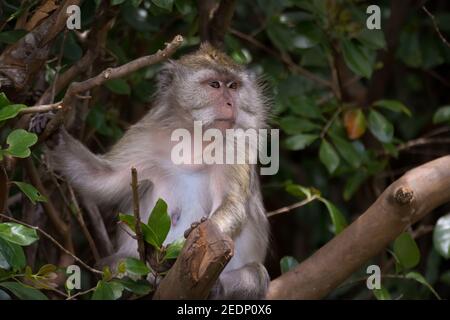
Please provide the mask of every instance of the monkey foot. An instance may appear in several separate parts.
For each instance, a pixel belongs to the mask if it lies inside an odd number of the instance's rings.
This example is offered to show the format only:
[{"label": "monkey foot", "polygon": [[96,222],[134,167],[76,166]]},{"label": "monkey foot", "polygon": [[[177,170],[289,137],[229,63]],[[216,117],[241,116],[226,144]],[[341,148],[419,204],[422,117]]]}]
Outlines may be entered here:
[{"label": "monkey foot", "polygon": [[[31,118],[29,127],[29,131],[38,135],[42,134],[44,132],[47,125],[55,116],[56,115],[52,112],[48,112],[44,113],[41,113],[37,114]],[[58,128],[49,138],[46,142],[48,147],[53,148],[59,143],[60,130]]]},{"label": "monkey foot", "polygon": [[204,217],[202,217],[200,221],[193,222],[190,227],[184,233],[184,237],[187,239],[191,232],[196,228],[202,223],[206,221],[208,219],[205,215]]}]

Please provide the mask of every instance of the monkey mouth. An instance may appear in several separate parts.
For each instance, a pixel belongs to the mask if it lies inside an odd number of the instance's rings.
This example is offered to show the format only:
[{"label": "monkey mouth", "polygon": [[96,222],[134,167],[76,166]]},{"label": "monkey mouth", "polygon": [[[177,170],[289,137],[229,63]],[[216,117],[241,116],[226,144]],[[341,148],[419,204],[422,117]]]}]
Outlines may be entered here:
[{"label": "monkey mouth", "polygon": [[219,129],[232,129],[235,124],[235,119],[233,118],[218,118],[214,120],[214,127],[218,128]]}]

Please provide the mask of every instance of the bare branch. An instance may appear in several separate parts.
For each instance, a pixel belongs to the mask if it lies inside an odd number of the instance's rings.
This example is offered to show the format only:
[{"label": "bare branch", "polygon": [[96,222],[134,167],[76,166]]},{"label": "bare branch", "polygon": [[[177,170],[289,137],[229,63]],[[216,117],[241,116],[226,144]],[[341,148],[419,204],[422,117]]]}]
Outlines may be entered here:
[{"label": "bare branch", "polygon": [[370,208],[348,227],[309,258],[292,270],[273,280],[269,286],[268,299],[319,299],[324,297],[328,294],[371,258],[380,252],[402,232],[412,224],[421,219],[435,208],[450,201],[450,193],[445,191],[450,189],[450,155],[429,162],[410,171],[387,188]]},{"label": "bare branch", "polygon": [[233,241],[227,236],[219,231],[216,225],[209,220],[207,220],[191,231],[181,252],[175,263],[166,276],[161,282],[152,299],[206,299],[215,283],[219,275],[233,255]]},{"label": "bare branch", "polygon": [[177,35],[171,42],[167,44],[165,48],[152,55],[145,56],[131,61],[125,64],[115,68],[108,68],[96,76],[82,82],[73,82],[69,87],[63,99],[63,112],[58,112],[56,116],[49,122],[40,138],[41,140],[45,140],[64,120],[65,116],[70,110],[76,95],[84,92],[101,85],[109,80],[120,78],[130,74],[144,67],[158,63],[170,57],[181,45],[183,41],[182,36]]}]

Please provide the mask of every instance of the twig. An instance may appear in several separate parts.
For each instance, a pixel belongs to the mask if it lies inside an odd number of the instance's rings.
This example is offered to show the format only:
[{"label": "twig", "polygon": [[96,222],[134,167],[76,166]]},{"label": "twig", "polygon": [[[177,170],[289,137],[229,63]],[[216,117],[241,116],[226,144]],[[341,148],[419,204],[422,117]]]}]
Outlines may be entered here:
[{"label": "twig", "polygon": [[439,27],[433,14],[432,15],[425,6],[422,6],[422,8],[425,12],[431,19],[435,30],[442,41],[446,46],[450,48],[450,44],[446,38],[445,38],[441,32]]},{"label": "twig", "polygon": [[104,251],[105,252],[101,252],[106,256],[112,255],[114,251],[113,245],[107,231],[105,224],[97,206],[93,203],[86,200],[84,200],[83,204],[89,216],[91,223],[92,228],[94,229],[94,233],[96,237],[100,240],[101,246]]},{"label": "twig", "polygon": [[286,206],[276,210],[268,212],[265,216],[270,217],[279,214],[288,212],[295,209],[303,206],[319,198],[318,197],[317,195],[316,195],[311,196],[311,197],[299,202],[293,204],[288,206]]},{"label": "twig", "polygon": [[336,119],[343,110],[344,109],[342,106],[337,109],[329,120],[324,127],[321,132],[320,137],[323,139],[331,126]]},{"label": "twig", "polygon": [[46,105],[42,105],[34,106],[23,109],[19,111],[19,114],[25,114],[38,113],[42,113],[50,111],[54,111],[62,109],[62,104],[61,106],[62,101],[55,103]]},{"label": "twig", "polygon": [[66,113],[70,112],[73,101],[79,93],[85,92],[110,80],[120,78],[125,76],[144,67],[155,64],[164,60],[171,56],[181,45],[183,42],[183,37],[177,34],[171,42],[167,44],[165,48],[152,55],[145,56],[131,61],[125,64],[115,68],[108,68],[96,76],[82,82],[73,82],[69,87],[63,99],[63,112],[58,112],[54,118],[48,123],[45,130],[39,139],[44,140],[64,121]]},{"label": "twig", "polygon": [[139,203],[138,182],[137,177],[137,170],[133,167],[131,170],[132,181],[131,183],[133,198],[133,212],[135,219],[135,228],[136,238],[138,246],[138,251],[140,259],[145,263],[146,259],[145,249],[145,245],[142,231],[141,226],[140,212]]},{"label": "twig", "polygon": [[448,145],[450,142],[450,138],[434,138],[436,139],[430,138],[419,138],[407,142],[400,145],[397,148],[398,151],[402,151],[413,147],[425,145],[430,144],[441,144]]},{"label": "twig", "polygon": [[93,291],[97,288],[95,287],[91,288],[87,290],[83,291],[77,293],[72,296],[69,297],[65,300],[72,300],[77,297],[88,293]]},{"label": "twig", "polygon": [[100,260],[100,257],[99,252],[95,243],[86,225],[78,202],[75,195],[73,188],[69,185],[68,184],[69,195],[70,193],[71,200],[75,208],[74,213],[87,240],[93,254],[94,258],[97,264]]},{"label": "twig", "polygon": [[101,275],[103,275],[103,272],[94,268],[91,267],[84,262],[79,258],[72,253],[61,245],[60,243],[49,234],[41,229],[41,228],[26,223],[0,213],[0,217],[23,225],[29,228],[33,229],[37,231],[43,235],[56,245],[58,248],[70,256],[85,268],[93,273]]}]

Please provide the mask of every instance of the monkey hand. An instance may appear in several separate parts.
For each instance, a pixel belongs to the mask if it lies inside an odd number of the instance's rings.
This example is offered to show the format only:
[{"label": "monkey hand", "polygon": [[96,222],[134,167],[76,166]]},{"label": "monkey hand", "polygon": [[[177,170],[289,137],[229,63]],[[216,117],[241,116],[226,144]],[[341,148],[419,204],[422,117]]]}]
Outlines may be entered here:
[{"label": "monkey hand", "polygon": [[187,239],[191,232],[196,228],[202,223],[206,221],[208,219],[205,215],[204,217],[202,217],[200,221],[193,222],[190,227],[184,233],[184,237]]},{"label": "monkey hand", "polygon": [[[31,119],[29,127],[29,131],[38,135],[43,133],[47,125],[56,115],[52,112],[48,112],[46,113],[40,113],[35,115]],[[60,141],[60,135],[61,129],[60,128],[53,133],[49,136],[46,142],[47,146],[52,149],[58,145]]]}]

